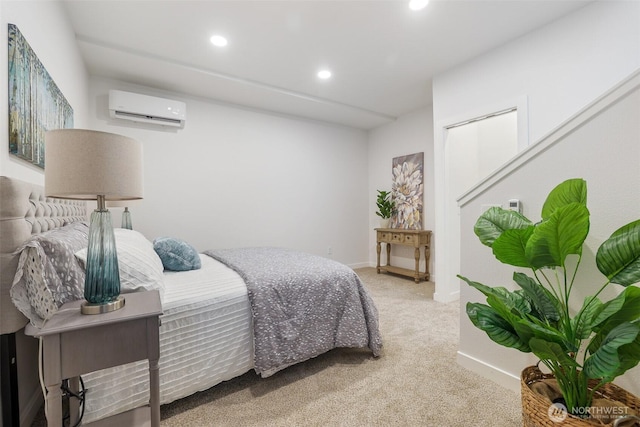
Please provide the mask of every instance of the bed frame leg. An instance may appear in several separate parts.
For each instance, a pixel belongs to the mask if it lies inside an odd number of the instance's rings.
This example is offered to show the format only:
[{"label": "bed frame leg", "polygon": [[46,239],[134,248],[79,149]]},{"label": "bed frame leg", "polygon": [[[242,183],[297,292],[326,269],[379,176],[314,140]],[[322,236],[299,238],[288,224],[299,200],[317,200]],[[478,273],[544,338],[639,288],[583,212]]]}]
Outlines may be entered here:
[{"label": "bed frame leg", "polygon": [[7,427],[19,427],[20,421],[18,394],[17,361],[15,332],[10,334],[4,334],[0,335],[0,378],[2,378],[0,392],[2,408],[2,426]]}]

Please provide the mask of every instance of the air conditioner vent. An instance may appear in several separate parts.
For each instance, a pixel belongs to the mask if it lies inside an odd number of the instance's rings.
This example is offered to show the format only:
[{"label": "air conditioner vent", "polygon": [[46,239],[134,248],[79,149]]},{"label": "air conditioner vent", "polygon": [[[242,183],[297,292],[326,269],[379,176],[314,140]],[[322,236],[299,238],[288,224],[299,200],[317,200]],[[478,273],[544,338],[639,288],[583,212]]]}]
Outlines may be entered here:
[{"label": "air conditioner vent", "polygon": [[133,93],[115,90],[110,90],[109,95],[109,106],[110,116],[114,118],[144,123],[183,128],[186,120],[186,106],[183,102]]}]

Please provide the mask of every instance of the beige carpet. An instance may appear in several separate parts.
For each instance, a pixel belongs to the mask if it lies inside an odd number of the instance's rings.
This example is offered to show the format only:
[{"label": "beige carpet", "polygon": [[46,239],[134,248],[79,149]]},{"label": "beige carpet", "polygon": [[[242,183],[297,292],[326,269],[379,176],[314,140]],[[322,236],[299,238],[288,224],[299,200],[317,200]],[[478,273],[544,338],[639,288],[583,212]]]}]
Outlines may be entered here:
[{"label": "beige carpet", "polygon": [[446,426],[501,427],[522,425],[519,394],[496,385],[457,365],[455,360],[459,337],[459,303],[441,304],[433,301],[434,284],[430,283],[415,284],[413,280],[383,274],[377,275],[372,267],[356,270],[371,293],[379,311],[384,346],[382,358],[374,359],[367,350],[339,349],[287,369],[263,380],[251,372],[205,391],[162,407],[162,427],[187,426],[245,427],[256,426]]}]

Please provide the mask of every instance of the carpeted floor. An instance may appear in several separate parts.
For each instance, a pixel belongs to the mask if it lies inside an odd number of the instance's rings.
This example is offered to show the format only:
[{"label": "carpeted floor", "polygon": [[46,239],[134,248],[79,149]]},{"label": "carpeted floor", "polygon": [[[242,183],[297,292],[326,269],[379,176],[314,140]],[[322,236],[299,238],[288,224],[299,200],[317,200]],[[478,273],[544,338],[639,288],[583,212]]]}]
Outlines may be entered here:
[{"label": "carpeted floor", "polygon": [[242,427],[301,426],[397,426],[456,427],[460,426],[495,427],[521,425],[521,410],[519,394],[501,387],[457,365],[456,358],[459,336],[459,302],[444,304],[433,302],[433,283],[416,284],[413,280],[383,274],[377,275],[373,267],[356,270],[369,290],[378,308],[384,345],[382,357],[375,360],[367,350],[339,349],[287,369],[263,380],[252,372],[181,400],[162,406],[162,427],[190,426]]}]

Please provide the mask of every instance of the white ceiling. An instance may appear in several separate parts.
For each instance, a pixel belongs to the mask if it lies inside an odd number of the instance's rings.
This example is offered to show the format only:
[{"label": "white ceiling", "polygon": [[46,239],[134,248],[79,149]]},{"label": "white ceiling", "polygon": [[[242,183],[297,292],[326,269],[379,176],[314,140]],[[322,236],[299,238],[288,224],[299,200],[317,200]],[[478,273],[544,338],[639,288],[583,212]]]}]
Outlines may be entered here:
[{"label": "white ceiling", "polygon": [[[165,1],[65,0],[81,51],[90,73],[162,89],[244,106],[368,129],[390,122],[403,114],[431,104],[431,80],[433,76],[544,25],[585,5],[586,0],[432,0],[425,9],[415,12],[408,8],[408,0],[233,0]],[[221,34],[229,39],[228,47],[217,48],[208,41],[213,34]],[[334,77],[326,81],[319,80],[315,75],[322,66],[331,69]]]}]

